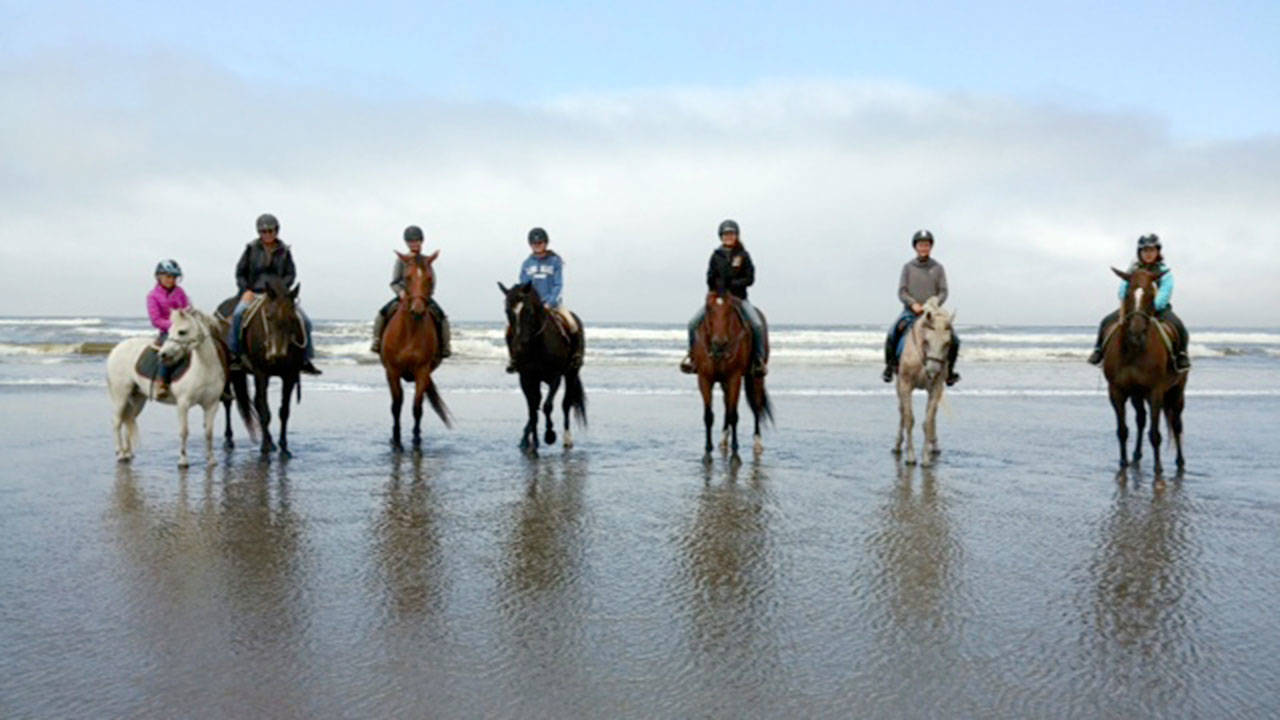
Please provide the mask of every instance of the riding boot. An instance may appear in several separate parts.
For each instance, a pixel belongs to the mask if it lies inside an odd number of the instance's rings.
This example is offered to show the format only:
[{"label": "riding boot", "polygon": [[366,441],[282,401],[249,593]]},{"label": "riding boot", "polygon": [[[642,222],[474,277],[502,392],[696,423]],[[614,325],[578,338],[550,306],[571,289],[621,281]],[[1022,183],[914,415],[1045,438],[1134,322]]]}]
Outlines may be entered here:
[{"label": "riding boot", "polygon": [[682,373],[688,374],[692,374],[696,373],[696,367],[690,351],[684,357],[681,361],[679,366]]},{"label": "riding boot", "polygon": [[882,374],[882,380],[887,383],[892,381],[893,376],[897,369],[896,342],[895,334],[892,330],[886,338],[884,350],[885,364],[885,368]]},{"label": "riding boot", "polygon": [[574,335],[573,342],[573,349],[569,364],[570,368],[574,370],[579,370],[582,366],[584,360],[585,348],[584,335],[580,332]]},{"label": "riding boot", "polygon": [[439,319],[438,328],[439,329],[440,341],[439,355],[441,360],[452,356],[451,345],[451,332],[449,322],[446,316],[441,315]]},{"label": "riding boot", "polygon": [[310,375],[320,375],[323,373],[317,368],[316,368],[310,359],[305,359],[300,368],[300,372]]},{"label": "riding boot", "polygon": [[1087,361],[1091,364],[1096,366],[1102,363],[1104,356],[1104,352],[1103,345],[1107,327],[1118,318],[1118,311],[1114,311],[1107,315],[1101,322],[1098,329],[1094,348]]},{"label": "riding boot", "polygon": [[1189,336],[1186,327],[1178,316],[1169,309],[1166,313],[1166,318],[1177,330],[1178,336],[1175,345],[1174,364],[1176,372],[1183,373],[1189,371],[1191,364],[1188,353]]},{"label": "riding boot", "polygon": [[518,372],[515,358],[512,346],[511,328],[507,327],[505,338],[508,352],[508,361],[505,370],[506,373],[511,374]]},{"label": "riding boot", "polygon": [[158,377],[156,380],[155,400],[159,401],[163,401],[171,399],[171,394],[168,382],[162,377]]},{"label": "riding boot", "polygon": [[381,337],[385,329],[387,318],[383,313],[379,312],[375,318],[373,326],[373,340],[370,349],[373,354],[380,354]]},{"label": "riding boot", "polygon": [[960,380],[960,376],[955,370],[955,364],[958,356],[958,352],[960,343],[953,330],[951,337],[951,342],[948,351],[948,375],[945,382],[948,387],[955,385]]},{"label": "riding boot", "polygon": [[753,358],[751,369],[751,373],[756,376],[762,377],[768,374],[767,365],[762,358],[758,357]]}]

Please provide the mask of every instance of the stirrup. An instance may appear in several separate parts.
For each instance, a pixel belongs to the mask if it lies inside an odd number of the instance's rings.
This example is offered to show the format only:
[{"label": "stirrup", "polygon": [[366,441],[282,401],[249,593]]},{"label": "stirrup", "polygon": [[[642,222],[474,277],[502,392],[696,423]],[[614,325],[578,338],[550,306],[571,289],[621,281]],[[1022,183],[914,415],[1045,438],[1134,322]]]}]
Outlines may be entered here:
[{"label": "stirrup", "polygon": [[1099,365],[1103,362],[1104,356],[1102,350],[1095,348],[1087,360],[1088,363],[1095,366]]},{"label": "stirrup", "polygon": [[948,377],[946,378],[945,383],[948,387],[955,385],[961,378],[961,376],[953,371],[949,373]]},{"label": "stirrup", "polygon": [[514,359],[509,359],[504,372],[511,374],[515,374],[518,370],[515,363]]},{"label": "stirrup", "polygon": [[303,373],[311,375],[320,375],[323,373],[309,360],[305,360],[300,369]]},{"label": "stirrup", "polygon": [[881,376],[883,381],[887,383],[892,381],[896,368],[892,365],[887,364]]},{"label": "stirrup", "polygon": [[686,355],[682,360],[679,367],[681,371],[686,374],[692,374],[696,373],[696,367],[690,355]]},{"label": "stirrup", "polygon": [[757,361],[752,364],[751,371],[753,375],[761,377],[766,376],[768,371],[767,364],[761,361]]}]

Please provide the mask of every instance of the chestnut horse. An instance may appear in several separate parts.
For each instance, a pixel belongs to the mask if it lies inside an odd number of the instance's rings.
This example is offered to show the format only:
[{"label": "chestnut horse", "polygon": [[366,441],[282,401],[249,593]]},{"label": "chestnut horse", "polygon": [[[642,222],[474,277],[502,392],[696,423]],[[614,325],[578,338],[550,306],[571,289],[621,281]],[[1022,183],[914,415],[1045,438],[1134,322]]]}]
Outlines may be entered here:
[{"label": "chestnut horse", "polygon": [[710,292],[706,297],[706,315],[696,334],[691,356],[696,368],[704,407],[705,443],[705,459],[709,460],[713,446],[711,437],[714,415],[711,405],[713,386],[719,382],[724,399],[725,418],[721,441],[721,450],[731,447],[734,459],[738,457],[738,441],[737,432],[739,395],[745,382],[747,400],[754,416],[754,454],[763,452],[760,427],[762,416],[772,421],[772,408],[764,384],[764,377],[750,374],[752,342],[751,329],[742,316],[736,298],[726,292]]},{"label": "chestnut horse", "polygon": [[405,279],[406,295],[383,330],[380,355],[391,394],[391,412],[393,419],[392,446],[397,450],[402,450],[400,416],[403,400],[402,380],[415,382],[413,441],[415,447],[422,445],[420,428],[424,394],[446,427],[451,427],[450,415],[431,378],[431,373],[438,365],[437,351],[438,341],[435,324],[428,312],[428,301],[434,290],[433,262],[439,254],[438,250],[427,257],[396,253],[406,267]]},{"label": "chestnut horse", "polygon": [[[580,376],[580,370],[573,362],[573,341],[567,334],[561,332],[559,325],[542,303],[535,289],[527,282],[508,288],[499,281],[498,287],[504,296],[504,307],[512,351],[528,411],[528,419],[523,429],[519,447],[535,457],[538,449],[537,417],[542,383],[548,386],[547,398],[542,407],[546,425],[544,440],[548,445],[557,441],[552,419],[555,397],[562,379],[566,385],[562,405],[564,420],[564,435],[562,447],[567,451],[573,447],[574,442],[570,426],[570,413],[576,414],[580,425],[587,425],[585,391]],[[584,324],[575,314],[580,333],[585,333]]]},{"label": "chestnut horse", "polygon": [[[1112,267],[1115,274],[1128,282],[1128,290],[1121,305],[1118,323],[1111,331],[1105,344],[1103,370],[1109,384],[1110,400],[1116,416],[1121,468],[1128,467],[1126,448],[1128,433],[1125,415],[1125,402],[1130,401],[1134,408],[1138,433],[1131,462],[1136,463],[1141,459],[1142,434],[1148,406],[1151,414],[1150,440],[1154,456],[1154,472],[1161,473],[1159,421],[1163,410],[1175,442],[1177,468],[1182,469],[1185,465],[1182,449],[1182,421],[1187,373],[1179,373],[1173,367],[1168,349],[1162,339],[1154,307],[1158,281],[1163,274],[1140,269],[1128,274]],[[1171,336],[1177,331],[1170,328],[1165,331]]]}]

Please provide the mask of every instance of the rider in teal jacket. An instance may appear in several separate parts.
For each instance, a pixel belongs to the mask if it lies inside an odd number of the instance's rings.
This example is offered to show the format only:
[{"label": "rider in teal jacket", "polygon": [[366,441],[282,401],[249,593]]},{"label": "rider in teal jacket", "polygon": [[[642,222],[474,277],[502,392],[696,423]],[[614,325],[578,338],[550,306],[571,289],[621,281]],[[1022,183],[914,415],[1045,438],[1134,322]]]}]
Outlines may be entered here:
[{"label": "rider in teal jacket", "polygon": [[[1130,273],[1142,269],[1157,273],[1163,273],[1157,283],[1157,293],[1153,303],[1157,319],[1171,323],[1176,328],[1178,336],[1175,345],[1175,368],[1181,372],[1189,371],[1190,365],[1187,349],[1189,339],[1187,329],[1181,320],[1173,311],[1170,304],[1174,285],[1174,276],[1163,260],[1161,242],[1156,234],[1148,234],[1139,238],[1137,246],[1137,259],[1129,268]],[[1118,308],[1105,317],[1100,324],[1093,351],[1088,360],[1091,364],[1100,365],[1104,356],[1103,345],[1108,327],[1117,321],[1119,314]],[[1123,301],[1129,289],[1129,281],[1122,281],[1118,290],[1118,298]]]}]

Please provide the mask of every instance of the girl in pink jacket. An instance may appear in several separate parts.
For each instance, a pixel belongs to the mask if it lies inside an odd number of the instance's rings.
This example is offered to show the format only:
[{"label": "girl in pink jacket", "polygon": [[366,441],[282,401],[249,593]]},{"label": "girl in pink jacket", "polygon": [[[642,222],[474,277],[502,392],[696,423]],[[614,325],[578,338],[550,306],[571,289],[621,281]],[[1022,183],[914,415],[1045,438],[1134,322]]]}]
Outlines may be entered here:
[{"label": "girl in pink jacket", "polygon": [[[190,303],[183,289],[176,284],[182,276],[181,268],[174,259],[159,261],[155,269],[156,285],[146,297],[148,312],[152,324],[160,331],[156,341],[157,346],[162,345],[167,337],[170,326],[170,313],[174,310],[190,307]],[[162,400],[169,397],[168,385],[171,374],[171,367],[161,362],[155,399]]]}]

